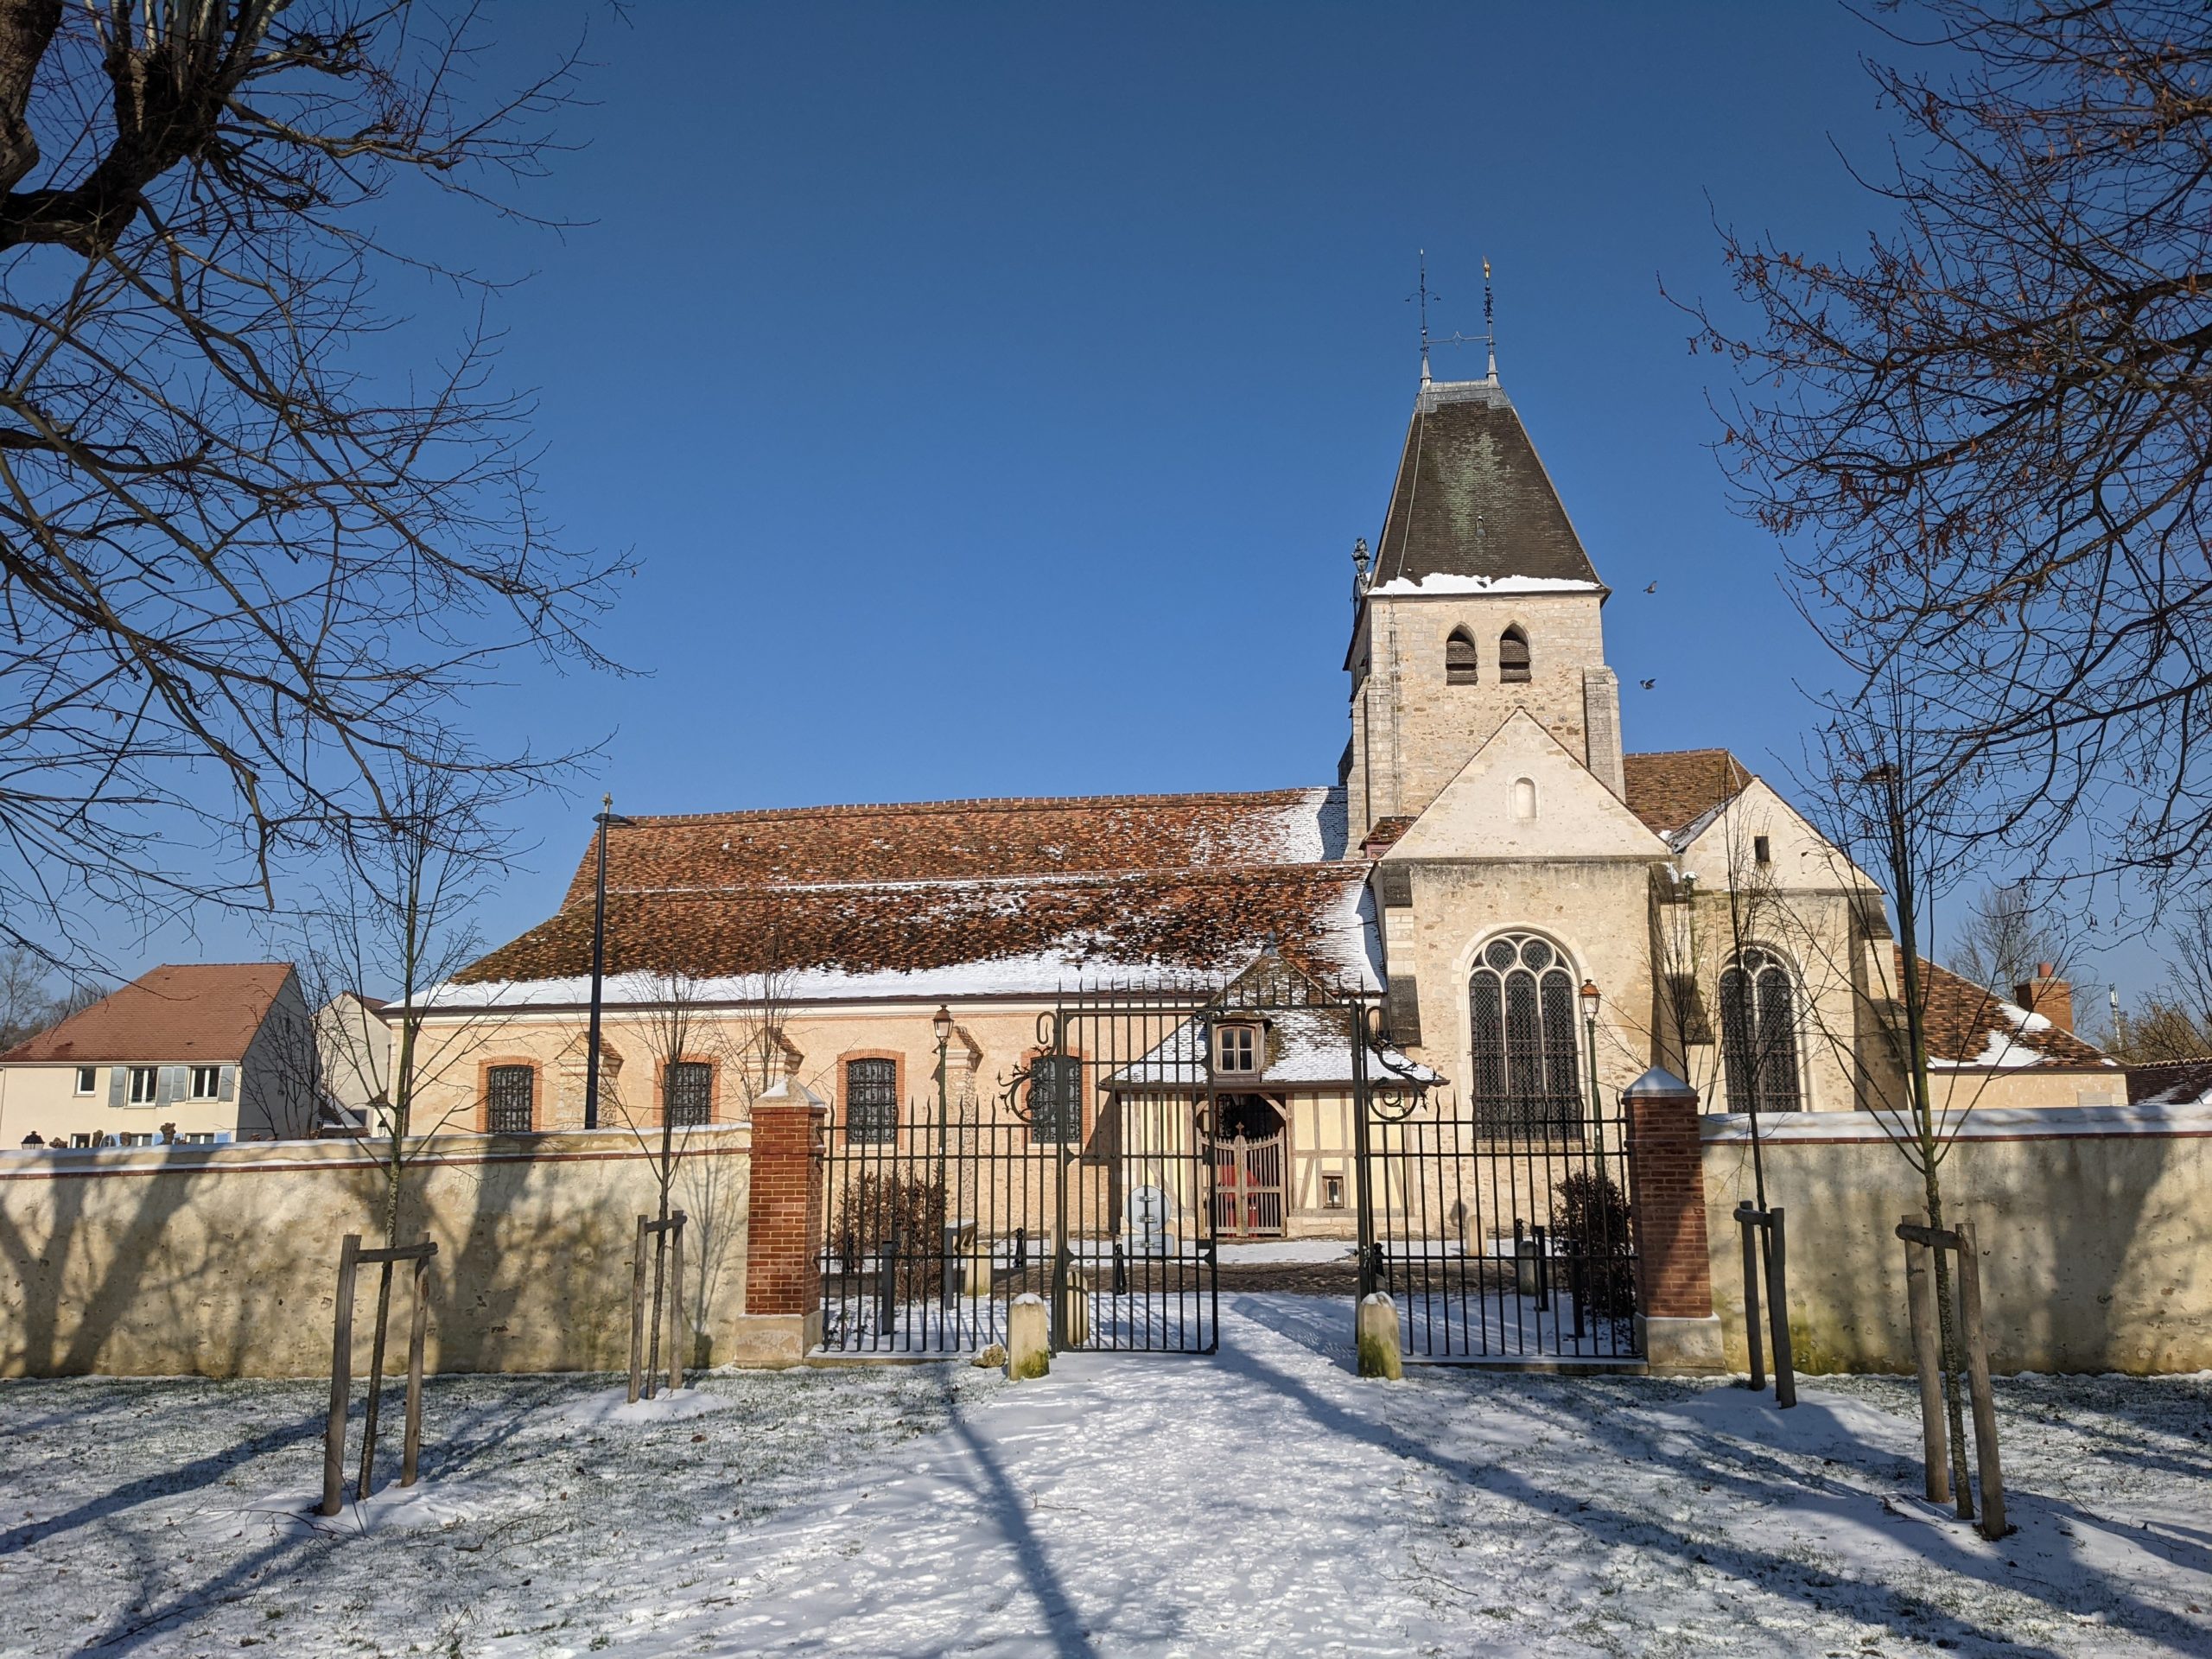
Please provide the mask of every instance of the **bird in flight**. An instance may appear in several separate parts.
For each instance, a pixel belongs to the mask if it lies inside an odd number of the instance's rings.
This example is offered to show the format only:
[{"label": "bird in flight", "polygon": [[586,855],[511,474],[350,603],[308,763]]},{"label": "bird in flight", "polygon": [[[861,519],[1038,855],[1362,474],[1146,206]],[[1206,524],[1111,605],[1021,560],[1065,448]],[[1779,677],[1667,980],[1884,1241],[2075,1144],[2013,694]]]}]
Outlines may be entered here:
[{"label": "bird in flight", "polygon": [[1648,584],[1644,591],[1648,594],[1656,594],[1656,580]]},{"label": "bird in flight", "polygon": [[1656,685],[1656,678],[1644,678],[1640,681],[1642,688],[1647,690],[1654,689]]}]

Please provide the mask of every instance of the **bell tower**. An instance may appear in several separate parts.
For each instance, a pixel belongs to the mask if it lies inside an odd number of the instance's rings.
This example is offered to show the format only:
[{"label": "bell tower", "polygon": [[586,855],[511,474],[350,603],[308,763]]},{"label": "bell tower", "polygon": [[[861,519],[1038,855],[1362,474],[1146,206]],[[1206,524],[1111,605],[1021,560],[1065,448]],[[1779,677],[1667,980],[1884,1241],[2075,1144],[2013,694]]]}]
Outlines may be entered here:
[{"label": "bell tower", "polygon": [[1351,740],[1343,762],[1354,848],[1380,829],[1387,837],[1419,814],[1516,709],[1525,709],[1618,797],[1624,791],[1618,682],[1605,659],[1600,610],[1609,591],[1599,578],[1494,369],[1481,381],[1438,382],[1423,373],[1383,528],[1370,566],[1357,554],[1353,629],[1344,666],[1351,675]]}]

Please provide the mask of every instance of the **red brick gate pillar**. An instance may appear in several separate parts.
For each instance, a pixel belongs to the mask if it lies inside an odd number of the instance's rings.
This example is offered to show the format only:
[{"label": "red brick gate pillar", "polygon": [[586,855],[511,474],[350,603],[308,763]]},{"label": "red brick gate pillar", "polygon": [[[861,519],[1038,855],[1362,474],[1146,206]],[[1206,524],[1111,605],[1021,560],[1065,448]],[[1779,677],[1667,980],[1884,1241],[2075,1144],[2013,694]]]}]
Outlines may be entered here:
[{"label": "red brick gate pillar", "polygon": [[1631,1085],[1623,1096],[1627,1128],[1633,1235],[1637,1250],[1637,1335],[1642,1351],[1654,1372],[1712,1374],[1725,1370],[1721,1328],[1713,1309],[1697,1093],[1690,1085],[1661,1068],[1654,1068]]},{"label": "red brick gate pillar", "polygon": [[799,1363],[820,1342],[823,1330],[822,1293],[823,1205],[827,1105],[788,1076],[754,1101],[752,1112],[745,1313],[740,1318],[734,1357],[741,1364],[785,1365]]}]

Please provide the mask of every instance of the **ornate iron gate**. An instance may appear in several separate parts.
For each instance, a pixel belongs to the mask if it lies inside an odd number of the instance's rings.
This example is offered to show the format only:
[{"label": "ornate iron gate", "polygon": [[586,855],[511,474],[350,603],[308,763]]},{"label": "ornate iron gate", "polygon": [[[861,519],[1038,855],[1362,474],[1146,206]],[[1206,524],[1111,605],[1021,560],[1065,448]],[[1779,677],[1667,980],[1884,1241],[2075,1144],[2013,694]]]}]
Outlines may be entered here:
[{"label": "ornate iron gate", "polygon": [[[832,1125],[825,1184],[824,1349],[837,1353],[959,1354],[1004,1339],[1007,1304],[1025,1292],[1047,1298],[1055,1349],[1210,1354],[1218,1344],[1217,1236],[1255,1229],[1225,1220],[1217,1102],[1261,1087],[1278,1025],[1308,1044],[1318,1023],[1363,1062],[1365,1046],[1349,1039],[1364,1022],[1365,1001],[1330,990],[1270,952],[1229,984],[1192,983],[1071,992],[1038,1016],[1034,1044],[991,1098],[927,1105]],[[1277,1138],[1267,1205],[1253,1185],[1251,1222],[1283,1226],[1283,1143]]]},{"label": "ornate iron gate", "polygon": [[1386,1291],[1398,1304],[1405,1352],[1428,1359],[1624,1360],[1637,1356],[1634,1315],[1636,1271],[1624,1119],[1569,1097],[1534,1111],[1493,1098],[1466,1105],[1452,1099],[1376,1094],[1367,1116],[1361,1164],[1364,1253],[1361,1291]]}]

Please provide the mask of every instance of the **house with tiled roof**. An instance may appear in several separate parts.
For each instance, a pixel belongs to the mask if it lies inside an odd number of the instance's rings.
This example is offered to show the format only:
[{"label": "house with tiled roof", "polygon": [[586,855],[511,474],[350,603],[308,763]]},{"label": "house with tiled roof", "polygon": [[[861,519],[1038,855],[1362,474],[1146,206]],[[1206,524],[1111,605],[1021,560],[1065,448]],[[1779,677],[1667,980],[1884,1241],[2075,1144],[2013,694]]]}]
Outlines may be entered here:
[{"label": "house with tiled roof", "polygon": [[45,1031],[0,1053],[0,1146],[41,1145],[63,1148],[281,1138],[313,1133],[319,1111],[311,1020],[293,966],[283,963],[162,964]]},{"label": "house with tiled roof", "polygon": [[[622,818],[606,830],[603,912],[598,845],[587,846],[557,911],[439,990],[430,1029],[498,1016],[467,1109],[487,1131],[582,1124],[594,934],[603,925],[605,1022],[598,1098],[647,1122],[677,1096],[668,1057],[651,1058],[639,1020],[673,983],[729,1023],[725,1050],[775,1060],[685,1059],[684,1113],[732,1116],[782,1071],[830,1103],[832,1135],[869,1134],[929,1102],[943,1052],[947,1113],[986,1118],[1037,1047],[1039,1014],[1076,986],[1220,987],[1271,952],[1292,970],[1378,1003],[1373,1050],[1320,1065],[1304,1058],[1332,1048],[1290,1020],[1250,1036],[1238,1133],[1283,1138],[1281,1231],[1341,1230],[1352,1133],[1347,1077],[1392,1067],[1486,1099],[1610,1097],[1655,1064],[1689,1079],[1710,1110],[1839,1110],[1867,1105],[1900,1077],[1894,952],[1880,890],[1776,790],[1723,747],[1628,753],[1602,620],[1609,592],[1499,380],[1441,383],[1422,375],[1376,545],[1357,549],[1347,652],[1350,737],[1331,783],[1263,791],[826,806]],[[2020,1099],[2112,1070],[2049,1016],[1992,1001],[1985,1012],[1945,975],[1933,978],[1948,1082]],[[2032,1062],[1993,1053],[1983,1027],[2016,1038]]]}]

